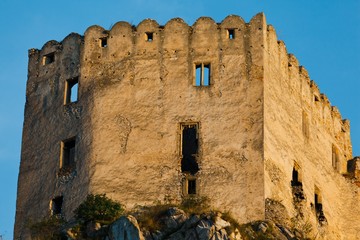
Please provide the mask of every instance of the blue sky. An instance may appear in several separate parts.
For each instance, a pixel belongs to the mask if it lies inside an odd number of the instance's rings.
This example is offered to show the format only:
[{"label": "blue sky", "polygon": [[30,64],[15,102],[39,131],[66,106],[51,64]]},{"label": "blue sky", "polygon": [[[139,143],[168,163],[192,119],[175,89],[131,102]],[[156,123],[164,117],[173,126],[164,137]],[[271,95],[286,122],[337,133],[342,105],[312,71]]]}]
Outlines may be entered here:
[{"label": "blue sky", "polygon": [[130,1],[70,0],[54,1],[0,0],[0,11],[1,34],[0,43],[0,113],[0,233],[4,240],[12,239],[15,210],[17,178],[20,158],[21,138],[27,74],[27,49],[32,48],[41,48],[43,44],[52,39],[60,41],[71,32],[83,34],[87,27],[96,24],[108,29],[118,21],[127,21],[135,25],[145,18],[153,18],[163,25],[172,18],[181,17],[191,26],[199,16],[209,16],[219,23],[229,14],[241,15],[247,22],[258,12],[264,12],[268,23],[275,27],[279,39],[285,42],[288,52],[295,54],[301,65],[305,66],[310,76],[330,99],[331,104],[339,108],[343,118],[350,119],[354,155],[360,155],[360,110],[359,106],[360,72],[360,0],[339,1],[309,0],[296,1],[292,0],[275,1],[267,0],[227,0],[223,1],[203,0],[134,0]]}]

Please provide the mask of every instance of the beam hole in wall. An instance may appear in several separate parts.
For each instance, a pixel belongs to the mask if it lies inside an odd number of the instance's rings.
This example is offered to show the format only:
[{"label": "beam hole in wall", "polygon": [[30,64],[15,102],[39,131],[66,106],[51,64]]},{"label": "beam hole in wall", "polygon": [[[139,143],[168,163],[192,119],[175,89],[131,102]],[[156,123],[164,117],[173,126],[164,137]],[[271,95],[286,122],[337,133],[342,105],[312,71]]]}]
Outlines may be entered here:
[{"label": "beam hole in wall", "polygon": [[65,87],[65,99],[64,104],[68,104],[73,102],[77,102],[78,100],[78,77],[77,77],[75,78],[74,78],[66,80]]},{"label": "beam hole in wall", "polygon": [[314,95],[314,100],[315,102],[319,102],[320,100],[318,96],[316,95]]},{"label": "beam hole in wall", "polygon": [[63,196],[58,196],[51,200],[50,205],[51,216],[52,215],[60,215],[62,214],[63,200]]},{"label": "beam hole in wall", "polygon": [[51,53],[50,53],[46,55],[43,56],[42,61],[42,65],[47,65],[53,63],[55,60],[55,53],[53,52]]},{"label": "beam hole in wall", "polygon": [[153,32],[146,32],[145,35],[145,40],[148,42],[152,42],[153,40]]},{"label": "beam hole in wall", "polygon": [[235,39],[235,30],[233,29],[227,29],[227,35],[228,39]]},{"label": "beam hole in wall", "polygon": [[209,86],[210,84],[210,64],[206,63],[201,63],[199,64],[195,64],[195,86]]}]

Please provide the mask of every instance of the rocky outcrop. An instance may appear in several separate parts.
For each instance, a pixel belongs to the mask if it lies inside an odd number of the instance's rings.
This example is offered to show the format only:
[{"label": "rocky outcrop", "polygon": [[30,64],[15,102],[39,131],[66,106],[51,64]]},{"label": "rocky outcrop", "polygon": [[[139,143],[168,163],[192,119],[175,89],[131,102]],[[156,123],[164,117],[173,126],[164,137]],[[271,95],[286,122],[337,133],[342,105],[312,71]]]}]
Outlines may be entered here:
[{"label": "rocky outcrop", "polygon": [[133,215],[123,216],[108,226],[105,225],[99,228],[97,224],[90,224],[97,227],[86,227],[85,238],[77,238],[72,235],[67,234],[68,239],[88,239],[111,240],[239,240],[262,239],[292,240],[299,239],[306,239],[302,233],[292,231],[291,229],[275,220],[257,221],[241,225],[238,224],[226,214],[222,214],[217,212],[210,212],[206,214],[189,214],[176,207],[170,207],[153,218],[151,224],[158,223],[157,230],[147,222],[141,222],[144,218],[141,217],[139,211]]},{"label": "rocky outcrop", "polygon": [[128,216],[123,216],[121,217],[110,226],[108,234],[108,237],[104,238],[107,240],[144,240],[144,238],[141,232],[138,224],[136,218],[130,215]]}]

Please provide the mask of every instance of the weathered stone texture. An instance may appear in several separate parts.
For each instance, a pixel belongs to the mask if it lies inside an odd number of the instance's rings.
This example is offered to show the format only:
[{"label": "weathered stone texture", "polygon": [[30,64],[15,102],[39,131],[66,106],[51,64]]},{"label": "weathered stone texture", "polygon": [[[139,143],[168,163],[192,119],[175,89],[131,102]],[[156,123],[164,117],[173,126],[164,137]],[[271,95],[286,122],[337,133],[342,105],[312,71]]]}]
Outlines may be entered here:
[{"label": "weathered stone texture", "polygon": [[[322,95],[293,55],[288,55],[284,43],[278,41],[273,27],[267,26],[264,14],[258,14],[247,24],[239,16],[229,16],[217,24],[211,18],[201,17],[191,27],[176,17],[161,27],[155,20],[145,19],[136,28],[125,22],[118,22],[109,31],[97,26],[88,27],[83,37],[72,33],[61,42],[50,41],[40,50],[29,50],[29,69],[20,173],[19,178],[15,234],[15,238],[28,239],[26,225],[29,220],[37,220],[49,215],[49,202],[57,196],[63,196],[62,214],[69,220],[73,215],[73,211],[89,193],[103,193],[131,208],[136,205],[148,205],[157,202],[179,203],[186,194],[186,180],[189,174],[181,172],[182,147],[182,124],[196,124],[199,146],[196,159],[200,170],[195,174],[197,195],[209,197],[212,207],[233,213],[240,223],[265,219],[265,198],[282,202],[290,217],[295,215],[291,185],[293,165],[299,165],[306,202],[304,217],[316,226],[317,222],[313,205],[315,188],[321,192],[323,211],[327,220],[327,226],[319,227],[327,239],[357,235],[359,224],[352,224],[360,210],[352,207],[359,201],[357,186],[340,174],[347,172],[347,160],[352,158],[348,121],[343,121],[337,109],[330,106],[326,96]],[[69,171],[60,170],[61,141],[74,138],[76,143],[75,164]],[[65,104],[66,80],[78,77],[79,85],[78,101]],[[196,64],[210,65],[210,86],[196,86]],[[335,171],[332,165],[334,148],[339,156],[339,167]],[[42,57],[54,53],[54,62],[44,65]],[[233,33],[234,39],[229,39],[229,28]]]}]

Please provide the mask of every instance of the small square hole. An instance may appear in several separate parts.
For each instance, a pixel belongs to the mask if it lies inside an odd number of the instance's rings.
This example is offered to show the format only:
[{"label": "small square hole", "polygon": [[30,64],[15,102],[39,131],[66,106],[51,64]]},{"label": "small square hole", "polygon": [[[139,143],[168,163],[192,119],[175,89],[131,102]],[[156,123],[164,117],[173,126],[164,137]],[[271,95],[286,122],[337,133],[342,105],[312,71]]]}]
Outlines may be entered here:
[{"label": "small square hole", "polygon": [[42,61],[42,65],[47,65],[53,63],[55,60],[55,53],[53,52],[54,53],[50,53],[44,56],[43,57]]},{"label": "small square hole", "polygon": [[62,213],[63,197],[64,196],[59,196],[51,200],[51,201],[50,205],[51,215],[61,215]]},{"label": "small square hole", "polygon": [[146,41],[148,42],[152,42],[153,40],[153,32],[146,32]]},{"label": "small square hole", "polygon": [[228,39],[235,39],[235,30],[233,29],[229,29],[227,30],[228,32]]},{"label": "small square hole", "polygon": [[106,48],[108,45],[107,41],[107,37],[103,37],[105,38],[100,38],[100,45],[102,48]]}]

